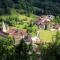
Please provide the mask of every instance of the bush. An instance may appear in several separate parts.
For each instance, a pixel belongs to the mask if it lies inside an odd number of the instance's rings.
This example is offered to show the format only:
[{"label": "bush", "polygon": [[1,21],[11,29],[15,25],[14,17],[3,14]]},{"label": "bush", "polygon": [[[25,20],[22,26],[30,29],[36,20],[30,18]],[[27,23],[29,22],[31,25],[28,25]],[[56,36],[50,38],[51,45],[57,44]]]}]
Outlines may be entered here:
[{"label": "bush", "polygon": [[14,54],[15,50],[14,49],[13,39],[9,37],[6,38],[0,37],[0,59],[2,60],[6,60],[9,56]]}]

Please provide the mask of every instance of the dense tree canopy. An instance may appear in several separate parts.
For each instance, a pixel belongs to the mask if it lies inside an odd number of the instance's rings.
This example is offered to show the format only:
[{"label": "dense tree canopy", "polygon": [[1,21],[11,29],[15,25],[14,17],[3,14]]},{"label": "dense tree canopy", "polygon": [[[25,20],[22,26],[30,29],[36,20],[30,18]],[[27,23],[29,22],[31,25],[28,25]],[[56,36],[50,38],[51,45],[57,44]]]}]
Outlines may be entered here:
[{"label": "dense tree canopy", "polygon": [[26,14],[26,12],[31,13],[31,12],[36,14],[39,15],[43,14],[47,14],[60,15],[60,0],[0,0],[0,16],[2,14],[6,14],[6,13],[10,14],[11,7],[12,8],[20,10],[23,9],[25,12]]},{"label": "dense tree canopy", "polygon": [[15,51],[14,49],[14,45],[13,40],[9,35],[7,38],[4,38],[0,36],[0,59],[3,60],[10,60],[8,59],[9,57],[9,56],[13,55]]}]

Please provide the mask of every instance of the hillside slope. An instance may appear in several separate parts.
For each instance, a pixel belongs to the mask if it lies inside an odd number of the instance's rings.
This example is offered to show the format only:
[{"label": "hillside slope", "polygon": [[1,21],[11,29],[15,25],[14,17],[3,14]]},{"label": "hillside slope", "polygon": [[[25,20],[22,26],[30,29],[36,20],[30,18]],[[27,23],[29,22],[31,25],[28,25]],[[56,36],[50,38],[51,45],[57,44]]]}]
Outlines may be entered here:
[{"label": "hillside slope", "polygon": [[18,13],[23,12],[21,13],[28,14],[33,13],[39,15],[44,14],[48,14],[59,15],[60,17],[60,0],[0,0],[0,15],[9,14],[11,14],[11,8],[16,9],[16,10]]}]

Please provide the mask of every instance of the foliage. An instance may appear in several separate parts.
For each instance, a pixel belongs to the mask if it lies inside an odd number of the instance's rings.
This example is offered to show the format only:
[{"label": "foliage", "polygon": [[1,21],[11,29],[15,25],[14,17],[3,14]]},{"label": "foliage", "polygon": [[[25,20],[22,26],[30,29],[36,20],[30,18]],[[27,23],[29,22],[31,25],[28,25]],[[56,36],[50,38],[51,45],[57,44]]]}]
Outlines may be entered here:
[{"label": "foliage", "polygon": [[56,16],[54,20],[53,20],[56,24],[60,23],[60,17],[58,15],[57,18]]},{"label": "foliage", "polygon": [[38,15],[45,14],[51,14],[57,16],[55,15],[59,16],[58,15],[60,16],[60,1],[58,0],[28,0],[30,1],[26,0],[0,0],[0,15],[5,14],[11,14],[11,8],[16,9],[16,11],[20,12],[20,10],[23,10],[21,12],[24,11],[22,12],[26,14],[24,15],[30,16],[30,13],[33,13]]},{"label": "foliage", "polygon": [[[10,37],[6,38],[0,37],[0,59],[3,60],[1,59],[6,60],[7,60],[7,59],[9,56],[14,54],[15,50],[14,51],[13,39]],[[4,58],[3,59],[3,57],[4,57]]]},{"label": "foliage", "polygon": [[[16,56],[15,59],[18,59],[18,60],[26,60],[29,59],[29,55],[28,52],[30,51],[32,46],[31,44],[30,45],[28,45],[25,43],[24,39],[23,39],[20,41],[20,44],[16,46],[16,49],[15,49],[16,51],[15,52],[16,53]],[[18,56],[19,56],[19,57]],[[18,58],[17,58],[18,57]]]},{"label": "foliage", "polygon": [[32,24],[28,24],[28,28],[26,25],[25,27],[29,33],[32,33],[32,35],[35,35],[37,30],[38,30],[38,27],[37,26]]},{"label": "foliage", "polygon": [[43,47],[41,51],[41,54],[42,60],[58,60],[56,59],[60,60],[60,51],[59,53],[60,49],[60,42],[59,44],[60,38],[60,32],[57,32],[56,37],[56,38],[55,42],[49,43],[47,46],[46,44],[47,48],[43,46],[41,47]]},{"label": "foliage", "polygon": [[17,16],[13,17],[14,16],[9,16],[7,17],[2,17],[0,18],[0,22],[4,21],[4,22],[10,26],[15,26],[17,23],[18,25],[19,19]]},{"label": "foliage", "polygon": [[32,44],[26,45],[28,44],[26,44],[24,39],[21,40],[19,45],[14,46],[14,44],[13,40],[11,36],[9,36],[6,38],[0,37],[0,59],[3,60],[18,60],[16,59],[21,60],[28,60],[30,58],[29,55],[29,51],[32,51]]},{"label": "foliage", "polygon": [[57,31],[56,38],[56,42],[59,46],[60,42],[60,31]]}]

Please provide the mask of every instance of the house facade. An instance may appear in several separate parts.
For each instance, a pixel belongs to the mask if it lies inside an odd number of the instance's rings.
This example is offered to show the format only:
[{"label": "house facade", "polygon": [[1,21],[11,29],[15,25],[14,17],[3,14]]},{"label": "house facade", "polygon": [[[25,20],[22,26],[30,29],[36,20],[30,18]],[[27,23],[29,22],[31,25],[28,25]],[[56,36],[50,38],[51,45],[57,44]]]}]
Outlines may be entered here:
[{"label": "house facade", "polygon": [[51,23],[50,25],[51,22],[54,18],[54,16],[50,15],[43,15],[45,16],[40,16],[36,22],[35,20],[35,24],[41,29],[50,29]]},{"label": "house facade", "polygon": [[22,38],[25,38],[28,34],[26,29],[18,29],[14,27],[10,27],[6,24],[3,22],[2,23],[2,28],[0,30],[0,36],[5,37],[10,36],[8,35],[12,36],[12,37],[15,41],[16,44],[18,44]]}]

